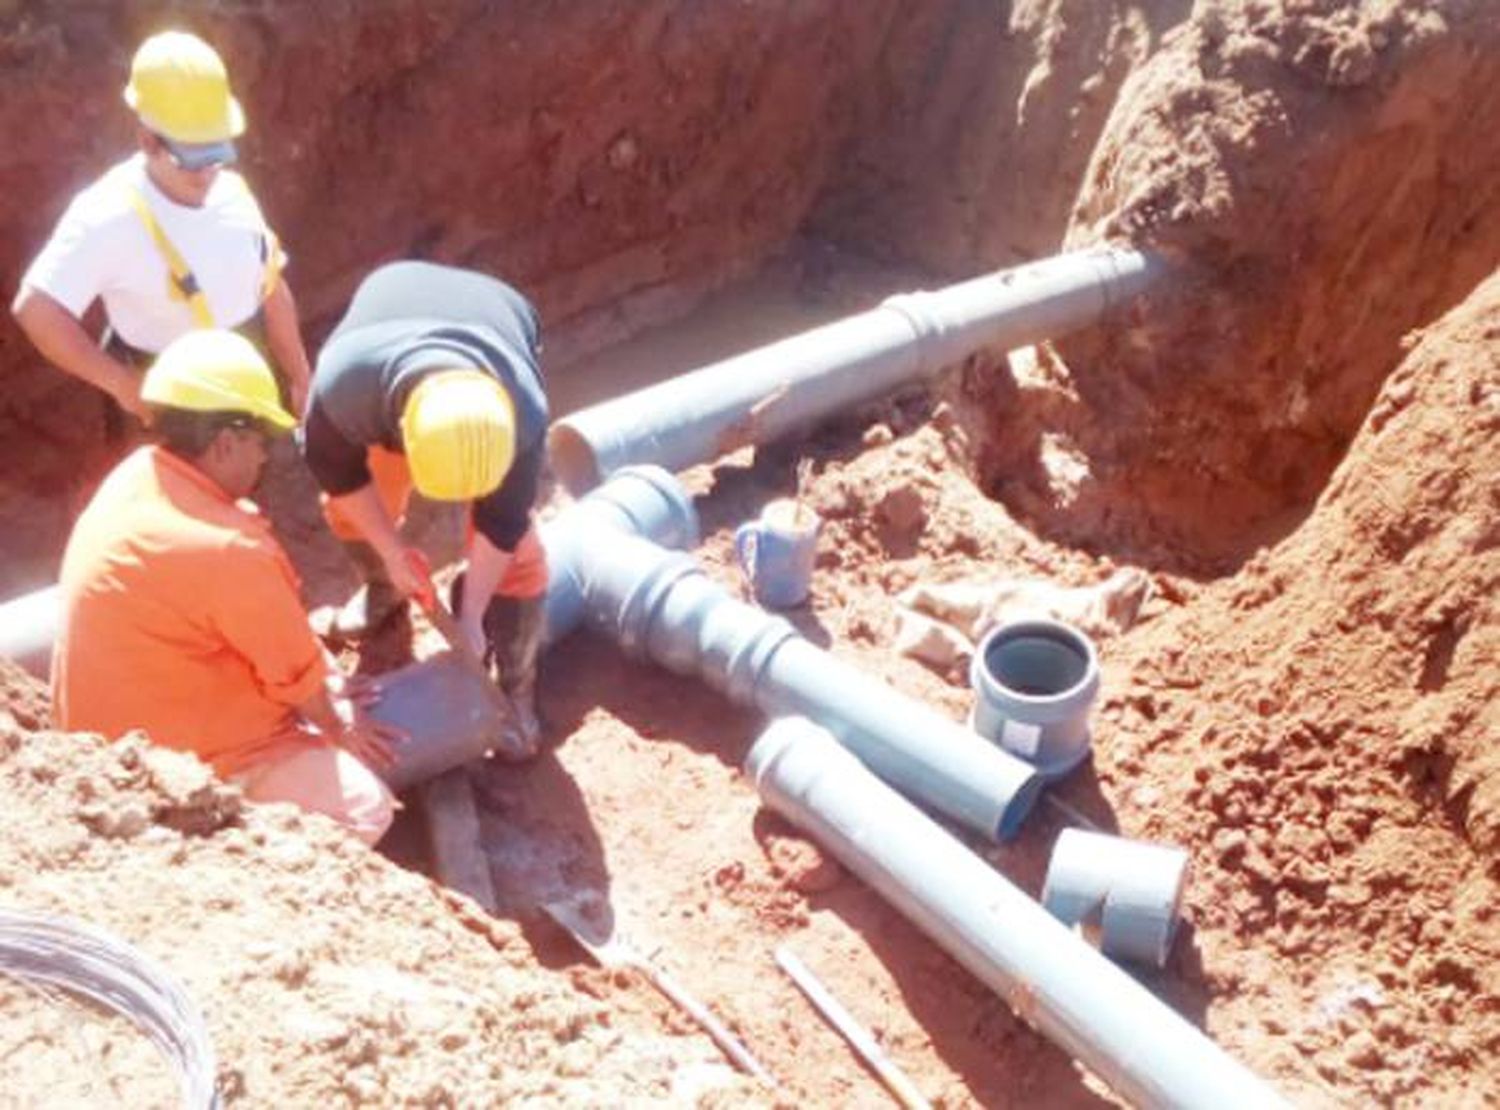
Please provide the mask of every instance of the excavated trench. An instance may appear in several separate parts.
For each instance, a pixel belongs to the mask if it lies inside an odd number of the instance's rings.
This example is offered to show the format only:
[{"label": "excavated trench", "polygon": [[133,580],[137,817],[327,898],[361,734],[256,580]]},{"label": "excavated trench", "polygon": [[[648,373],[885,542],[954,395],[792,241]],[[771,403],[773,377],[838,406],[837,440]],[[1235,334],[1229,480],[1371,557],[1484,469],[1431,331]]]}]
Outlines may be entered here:
[{"label": "excavated trench", "polygon": [[[881,296],[1108,239],[1159,252],[1173,277],[1104,326],[1023,352],[982,354],[935,386],[841,418],[806,439],[694,470],[710,574],[735,582],[728,533],[770,498],[796,491],[798,460],[814,460],[802,491],[829,521],[813,604],[793,618],[804,633],[956,717],[969,708],[961,667],[942,674],[893,655],[891,596],[916,583],[1023,575],[1087,585],[1126,565],[1149,571],[1153,589],[1139,625],[1102,645],[1107,675],[1091,766],[1061,790],[1069,805],[1103,827],[1180,843],[1195,854],[1187,934],[1152,988],[1297,1101],[1329,1106],[1499,1093],[1500,989],[1492,932],[1500,773],[1484,742],[1495,721],[1497,382],[1493,295],[1474,294],[1500,258],[1500,33],[1480,3],[1440,0],[1385,5],[1321,2],[833,0],[791,5],[695,5],[673,0],[585,5],[270,3],[248,10],[120,1],[64,13],[24,0],[0,9],[0,274],[9,290],[67,198],[129,143],[116,92],[133,42],[169,14],[193,25],[228,57],[252,121],[244,168],[289,248],[310,344],[326,331],[361,274],[391,256],[426,257],[500,272],[536,298],[547,330],[549,384],[559,413],[866,307]],[[652,938],[806,1105],[875,1101],[878,1087],[769,971],[765,952],[792,941],[942,1105],[1102,1105],[1110,1096],[836,864],[758,807],[735,769],[760,722],[695,684],[622,660],[611,645],[579,635],[551,659],[541,700],[554,747],[531,769],[487,768],[475,776],[496,881],[526,949],[551,968],[577,959],[526,907],[567,887],[601,892]],[[112,458],[98,396],[40,365],[8,319],[0,323],[0,596],[51,580],[72,513]],[[636,1041],[617,1045],[606,1092],[570,1086],[562,1050],[484,1027],[472,1044],[563,1086],[527,1088],[453,1079],[459,1104],[505,1093],[581,1103],[630,1096],[740,1104],[743,1088],[630,1085]],[[213,1031],[252,1101],[331,1097],[315,1071],[349,1074],[369,1059],[223,1026]],[[313,601],[336,598],[349,579],[295,480],[276,509]],[[1058,817],[1049,812],[990,860],[1035,894]],[[627,982],[573,974],[573,986],[640,1019]],[[427,1049],[375,1056],[389,1095]],[[161,915],[132,911],[127,889],[111,921],[149,934]],[[266,1061],[295,1043],[311,1061],[289,1079]],[[293,929],[295,907],[258,920],[257,930]],[[320,906],[341,929],[359,896]],[[201,955],[204,986],[233,982]],[[359,922],[361,945],[379,947],[376,922]],[[308,987],[301,1002],[323,1013],[330,997]]]}]

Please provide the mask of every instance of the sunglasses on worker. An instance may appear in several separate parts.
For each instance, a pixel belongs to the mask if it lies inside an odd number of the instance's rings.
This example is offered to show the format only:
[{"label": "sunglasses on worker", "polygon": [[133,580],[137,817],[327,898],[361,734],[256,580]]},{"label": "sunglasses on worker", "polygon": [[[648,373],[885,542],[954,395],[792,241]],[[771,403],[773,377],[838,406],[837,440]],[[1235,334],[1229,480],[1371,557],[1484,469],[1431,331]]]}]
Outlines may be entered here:
[{"label": "sunglasses on worker", "polygon": [[237,161],[237,152],[233,142],[228,140],[199,144],[189,144],[176,142],[154,132],[153,137],[175,166],[184,171],[193,172],[230,165]]}]

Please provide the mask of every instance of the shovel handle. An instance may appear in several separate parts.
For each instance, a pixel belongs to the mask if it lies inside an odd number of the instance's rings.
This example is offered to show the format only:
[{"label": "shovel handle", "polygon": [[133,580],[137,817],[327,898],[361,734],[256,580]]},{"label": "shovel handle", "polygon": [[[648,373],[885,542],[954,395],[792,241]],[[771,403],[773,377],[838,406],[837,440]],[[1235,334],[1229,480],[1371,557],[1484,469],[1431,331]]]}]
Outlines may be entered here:
[{"label": "shovel handle", "polygon": [[868,1064],[900,1104],[907,1110],[931,1110],[931,1105],[910,1080],[884,1052],[867,1029],[862,1026],[798,957],[789,948],[782,946],[775,950],[774,959],[820,1013],[844,1038],[861,1058]]},{"label": "shovel handle", "polygon": [[636,965],[653,987],[695,1021],[738,1068],[775,1090],[779,1085],[766,1068],[748,1049],[707,1007],[692,996],[674,979],[648,961],[640,960]]}]

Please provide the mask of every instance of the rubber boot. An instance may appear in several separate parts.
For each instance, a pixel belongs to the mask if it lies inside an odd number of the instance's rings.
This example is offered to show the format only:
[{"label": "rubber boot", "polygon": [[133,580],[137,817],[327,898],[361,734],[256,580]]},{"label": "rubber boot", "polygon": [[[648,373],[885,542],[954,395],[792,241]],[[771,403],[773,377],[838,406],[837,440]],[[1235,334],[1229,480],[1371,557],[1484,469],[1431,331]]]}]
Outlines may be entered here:
[{"label": "rubber boot", "polygon": [[405,607],[405,599],[398,596],[381,559],[372,546],[361,541],[342,541],[346,553],[365,582],[337,613],[331,626],[331,635],[338,640],[359,640],[379,629]]},{"label": "rubber boot", "polygon": [[542,728],[536,709],[536,692],[538,659],[544,627],[543,597],[517,598],[497,596],[488,605],[484,619],[486,639],[494,654],[494,664],[499,684],[508,696],[515,710],[521,749],[529,759],[540,750]]}]

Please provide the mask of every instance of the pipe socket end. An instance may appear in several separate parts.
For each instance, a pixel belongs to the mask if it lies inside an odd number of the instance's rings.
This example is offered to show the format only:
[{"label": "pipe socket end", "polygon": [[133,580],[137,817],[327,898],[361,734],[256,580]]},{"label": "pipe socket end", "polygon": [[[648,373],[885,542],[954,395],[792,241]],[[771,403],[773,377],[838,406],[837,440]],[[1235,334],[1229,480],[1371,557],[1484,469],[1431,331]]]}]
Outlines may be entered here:
[{"label": "pipe socket end", "polygon": [[553,472],[573,496],[580,497],[600,484],[602,478],[594,451],[588,440],[564,420],[552,425],[547,434],[547,451]]}]

